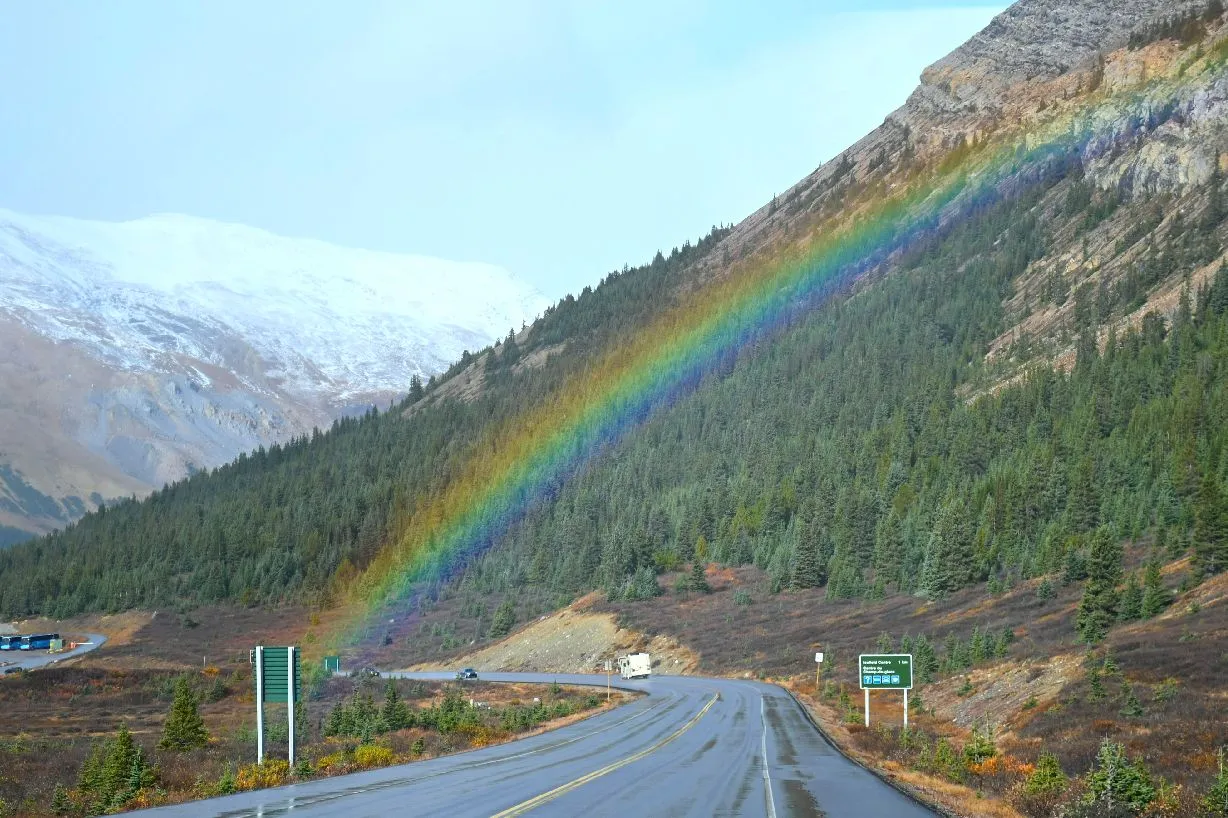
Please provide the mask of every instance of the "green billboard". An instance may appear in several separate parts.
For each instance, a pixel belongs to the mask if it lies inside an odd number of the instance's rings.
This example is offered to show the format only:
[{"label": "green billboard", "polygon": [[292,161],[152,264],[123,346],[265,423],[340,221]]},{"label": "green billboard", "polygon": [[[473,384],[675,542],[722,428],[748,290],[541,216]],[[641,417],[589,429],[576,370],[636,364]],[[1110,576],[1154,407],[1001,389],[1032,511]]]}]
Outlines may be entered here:
[{"label": "green billboard", "polygon": [[861,688],[866,690],[877,689],[911,689],[913,685],[913,658],[911,654],[861,654],[859,658],[859,671]]}]

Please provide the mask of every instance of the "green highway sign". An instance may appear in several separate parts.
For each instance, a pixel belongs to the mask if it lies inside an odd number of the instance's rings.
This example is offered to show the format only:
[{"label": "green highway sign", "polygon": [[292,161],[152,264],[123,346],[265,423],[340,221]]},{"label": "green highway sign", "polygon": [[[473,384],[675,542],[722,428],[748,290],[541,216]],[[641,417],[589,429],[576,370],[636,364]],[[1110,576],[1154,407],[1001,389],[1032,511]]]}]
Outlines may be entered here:
[{"label": "green highway sign", "polygon": [[861,654],[859,660],[860,687],[868,691],[872,689],[911,689],[913,685],[913,658],[911,654]]},{"label": "green highway sign", "polygon": [[[265,646],[263,650],[263,680],[262,689],[264,702],[286,703],[288,699],[289,675],[288,663],[289,647],[279,647]],[[294,649],[294,701],[301,701],[301,651]]]}]

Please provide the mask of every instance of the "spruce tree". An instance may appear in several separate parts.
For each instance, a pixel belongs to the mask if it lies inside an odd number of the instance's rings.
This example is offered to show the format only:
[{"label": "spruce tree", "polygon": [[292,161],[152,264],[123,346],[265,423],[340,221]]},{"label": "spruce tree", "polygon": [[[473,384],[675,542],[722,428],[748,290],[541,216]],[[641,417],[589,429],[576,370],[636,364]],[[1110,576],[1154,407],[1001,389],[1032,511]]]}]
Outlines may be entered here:
[{"label": "spruce tree", "polygon": [[817,532],[808,526],[803,529],[797,545],[796,560],[792,574],[791,583],[795,588],[812,588],[820,586],[822,581],[819,562],[819,548]]},{"label": "spruce tree", "polygon": [[406,704],[400,697],[394,680],[389,680],[386,687],[385,701],[382,710],[382,718],[388,730],[396,731],[411,726],[411,715]]},{"label": "spruce tree", "polygon": [[711,588],[706,578],[705,567],[703,562],[697,558],[692,563],[690,582],[690,586],[693,591],[706,594],[711,592]]},{"label": "spruce tree", "polygon": [[968,584],[974,572],[974,556],[961,501],[954,499],[948,501],[940,511],[929,540],[920,583],[920,593],[931,600],[941,599],[950,593]]},{"label": "spruce tree", "polygon": [[514,604],[510,598],[505,598],[494,614],[488,635],[493,638],[498,638],[508,635],[515,623],[516,617]]},{"label": "spruce tree", "polygon": [[927,636],[923,634],[915,642],[915,661],[918,679],[921,683],[926,684],[932,682],[935,674],[939,671],[939,661],[932,644]]},{"label": "spruce tree", "polygon": [[1119,620],[1123,622],[1135,621],[1142,617],[1143,589],[1139,582],[1137,574],[1131,573],[1121,594],[1118,615]]},{"label": "spruce tree", "polygon": [[1088,560],[1088,574],[1076,619],[1076,624],[1080,640],[1089,643],[1098,642],[1106,636],[1108,629],[1117,616],[1119,601],[1117,587],[1121,579],[1122,548],[1107,527],[1102,527],[1094,534]]},{"label": "spruce tree", "polygon": [[1194,562],[1197,568],[1205,574],[1215,574],[1228,569],[1228,516],[1218,478],[1209,468],[1203,475],[1195,503],[1195,524],[1193,534]]},{"label": "spruce tree", "polygon": [[160,749],[176,751],[185,751],[203,747],[208,743],[209,735],[198,712],[198,701],[186,678],[182,677],[176,680],[172,705],[164,727],[163,735],[158,745]]},{"label": "spruce tree", "polygon": [[1164,586],[1159,559],[1154,556],[1147,564],[1144,575],[1144,586],[1140,612],[1142,617],[1151,618],[1159,614],[1169,604],[1170,596]]}]

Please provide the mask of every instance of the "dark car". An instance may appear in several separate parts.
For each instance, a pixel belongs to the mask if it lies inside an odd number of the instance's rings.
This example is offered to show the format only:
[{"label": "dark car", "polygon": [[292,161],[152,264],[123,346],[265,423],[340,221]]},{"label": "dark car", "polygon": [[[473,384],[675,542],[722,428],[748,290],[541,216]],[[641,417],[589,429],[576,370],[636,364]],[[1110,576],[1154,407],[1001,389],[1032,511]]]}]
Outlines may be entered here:
[{"label": "dark car", "polygon": [[465,668],[458,672],[456,676],[457,680],[478,680],[478,673],[472,668]]}]

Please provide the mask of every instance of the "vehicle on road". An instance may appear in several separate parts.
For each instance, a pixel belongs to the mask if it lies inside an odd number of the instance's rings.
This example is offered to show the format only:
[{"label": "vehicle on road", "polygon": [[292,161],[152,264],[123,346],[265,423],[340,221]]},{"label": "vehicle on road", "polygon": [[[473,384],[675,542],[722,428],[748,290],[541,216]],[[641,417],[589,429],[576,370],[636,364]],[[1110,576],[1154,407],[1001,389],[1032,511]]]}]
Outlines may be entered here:
[{"label": "vehicle on road", "polygon": [[471,668],[465,668],[457,672],[456,677],[457,681],[470,680],[478,680],[478,675],[475,669]]},{"label": "vehicle on road", "polygon": [[18,650],[22,651],[39,650],[49,650],[54,642],[60,640],[60,633],[45,633],[43,634],[8,635],[0,638],[0,650]]},{"label": "vehicle on road", "polygon": [[620,674],[623,679],[649,678],[651,674],[651,662],[649,653],[639,652],[618,657],[617,661]]},{"label": "vehicle on road", "polygon": [[349,676],[352,678],[376,678],[380,676],[380,672],[378,670],[368,667],[363,667],[350,672]]}]

